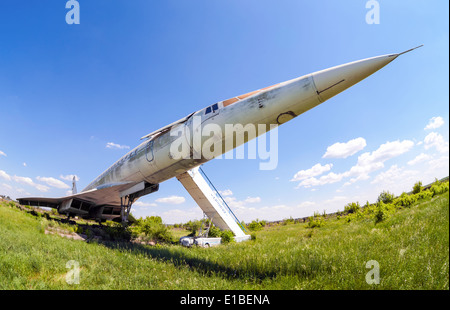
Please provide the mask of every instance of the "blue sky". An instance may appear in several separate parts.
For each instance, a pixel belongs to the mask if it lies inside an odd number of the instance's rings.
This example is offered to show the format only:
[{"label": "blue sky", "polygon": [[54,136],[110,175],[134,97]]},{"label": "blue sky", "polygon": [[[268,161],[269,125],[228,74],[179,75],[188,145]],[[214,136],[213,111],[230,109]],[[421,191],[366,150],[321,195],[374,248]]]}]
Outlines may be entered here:
[{"label": "blue sky", "polygon": [[[0,2],[0,193],[15,198],[25,196],[64,196],[72,184],[66,176],[74,174],[79,178],[77,186],[81,189],[128,151],[140,143],[140,137],[215,102],[336,65],[373,56],[398,52],[423,44],[422,48],[402,56],[364,81],[280,127],[278,131],[278,164],[275,170],[259,171],[259,161],[253,159],[213,160],[202,167],[216,187],[221,190],[237,216],[246,221],[258,218],[269,220],[308,216],[316,212],[343,210],[345,203],[374,201],[383,189],[399,194],[410,190],[416,181],[429,182],[448,175],[449,146],[449,62],[449,10],[447,1],[395,1],[379,0],[380,24],[366,24],[367,1],[232,0],[228,1],[92,1],[80,0],[80,24],[67,25],[65,1],[10,1]],[[141,198],[131,211],[137,216],[160,215],[166,223],[185,222],[202,216],[201,210],[175,178],[161,184],[158,192]]]}]

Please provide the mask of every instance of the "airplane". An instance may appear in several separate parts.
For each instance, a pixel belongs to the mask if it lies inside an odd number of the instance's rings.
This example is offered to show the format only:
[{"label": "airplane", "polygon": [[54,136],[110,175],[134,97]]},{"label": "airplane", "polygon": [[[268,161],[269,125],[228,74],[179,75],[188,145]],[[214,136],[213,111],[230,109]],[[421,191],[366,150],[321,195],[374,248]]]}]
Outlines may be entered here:
[{"label": "airplane", "polygon": [[[220,196],[213,186],[209,186],[202,175],[200,166],[213,158],[241,145],[273,128],[290,120],[322,103],[366,78],[391,62],[399,56],[422,46],[399,53],[377,56],[348,63],[305,75],[283,82],[212,104],[181,119],[142,137],[143,142],[123,156],[77,194],[74,178],[72,195],[56,198],[31,197],[18,199],[20,204],[56,208],[62,214],[101,221],[114,220],[127,223],[132,204],[140,197],[158,191],[160,183],[175,177],[179,180],[215,225],[222,229],[230,229],[237,235],[243,236],[241,225],[230,209],[226,210]],[[265,125],[268,129],[257,132],[255,136],[250,136],[244,132],[236,133],[231,137],[219,136],[218,140],[220,144],[213,156],[204,156],[200,151],[209,137],[194,135],[199,128],[212,123],[223,129],[227,124],[242,124]],[[181,142],[188,146],[188,152],[181,156],[174,156],[174,149],[173,145],[175,141]],[[241,139],[237,138],[238,133],[245,136]]]}]

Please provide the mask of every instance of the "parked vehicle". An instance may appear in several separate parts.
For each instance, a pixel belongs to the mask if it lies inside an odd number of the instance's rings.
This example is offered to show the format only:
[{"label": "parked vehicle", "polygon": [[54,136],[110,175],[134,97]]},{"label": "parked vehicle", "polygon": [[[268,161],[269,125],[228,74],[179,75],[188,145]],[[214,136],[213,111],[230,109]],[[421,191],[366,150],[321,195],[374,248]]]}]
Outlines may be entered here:
[{"label": "parked vehicle", "polygon": [[185,236],[180,238],[180,244],[186,247],[190,247],[194,245],[202,247],[207,247],[216,246],[220,244],[221,244],[221,238],[219,237],[212,238],[204,237],[193,237]]}]

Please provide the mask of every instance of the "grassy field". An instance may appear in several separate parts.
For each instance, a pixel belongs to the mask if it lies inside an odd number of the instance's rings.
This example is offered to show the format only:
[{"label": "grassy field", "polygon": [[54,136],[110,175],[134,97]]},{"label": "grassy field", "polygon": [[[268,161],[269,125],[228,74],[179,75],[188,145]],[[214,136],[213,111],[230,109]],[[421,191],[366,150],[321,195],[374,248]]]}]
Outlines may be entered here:
[{"label": "grassy field", "polygon": [[[329,218],[322,227],[308,228],[306,223],[267,227],[255,233],[256,240],[240,243],[232,243],[212,248],[184,248],[178,245],[160,245],[154,246],[126,243],[109,242],[101,243],[67,239],[57,235],[45,234],[46,221],[0,202],[0,289],[160,289],[166,290],[189,289],[256,289],[295,289],[383,289],[449,289],[449,197],[448,192],[431,199],[397,211],[378,224],[368,218],[354,219],[349,222],[343,219]],[[379,263],[379,284],[368,284],[365,277],[372,267],[366,268],[366,263],[373,260]],[[79,284],[68,284],[66,280],[72,265],[66,265],[70,260],[79,263]]]}]

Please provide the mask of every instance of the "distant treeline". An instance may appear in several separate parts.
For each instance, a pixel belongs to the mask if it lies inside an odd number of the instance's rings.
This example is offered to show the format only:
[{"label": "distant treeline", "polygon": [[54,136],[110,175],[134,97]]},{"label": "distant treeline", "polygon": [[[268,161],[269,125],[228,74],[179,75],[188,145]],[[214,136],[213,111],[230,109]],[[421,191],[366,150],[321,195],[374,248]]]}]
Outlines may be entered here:
[{"label": "distant treeline", "polygon": [[[376,203],[371,204],[367,201],[363,206],[358,202],[350,202],[344,206],[344,210],[328,214],[324,210],[322,214],[316,213],[312,216],[300,218],[289,218],[278,221],[269,221],[256,219],[249,223],[240,222],[247,231],[257,231],[267,226],[284,225],[300,223],[308,223],[307,227],[312,228],[324,226],[326,217],[336,217],[349,222],[357,218],[371,218],[377,223],[381,222],[391,215],[395,210],[409,207],[419,201],[424,201],[449,190],[449,176],[424,186],[420,181],[416,182],[409,193],[404,192],[398,197],[388,191],[383,191],[379,195]],[[210,219],[196,220],[182,224],[166,225],[158,215],[137,219],[130,217],[132,220],[129,226],[124,226],[118,223],[107,221],[101,230],[109,232],[105,239],[117,239],[136,240],[147,243],[154,242],[177,243],[170,228],[175,228],[188,230],[190,236],[206,235],[210,237],[222,237],[223,242],[229,242],[233,240],[233,235],[231,231],[222,231],[213,225]],[[9,204],[13,205],[36,216],[44,216],[53,222],[58,217],[56,210],[46,212],[40,209],[27,206],[21,206],[10,200]],[[91,234],[99,227],[87,223],[83,225],[77,224],[77,228],[73,229],[76,233]],[[5,200],[10,197],[0,196]],[[76,223],[70,220],[71,224]]]},{"label": "distant treeline", "polygon": [[359,202],[350,202],[344,206],[344,211],[339,211],[327,214],[324,210],[322,214],[315,212],[313,216],[293,219],[291,218],[278,221],[260,221],[257,219],[246,225],[251,231],[259,230],[266,226],[281,225],[285,225],[295,223],[303,223],[307,222],[309,228],[319,227],[323,226],[327,217],[336,217],[339,219],[344,218],[348,222],[356,218],[373,218],[376,224],[384,220],[397,209],[408,207],[417,202],[428,200],[437,195],[447,192],[449,189],[449,176],[439,180],[436,177],[435,182],[423,186],[421,181],[416,182],[413,187],[412,191],[407,193],[403,192],[400,196],[396,196],[388,191],[381,192],[376,203],[371,204],[367,201],[362,207]]}]

